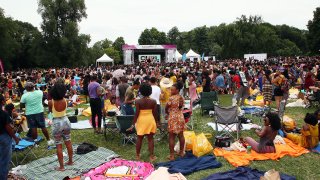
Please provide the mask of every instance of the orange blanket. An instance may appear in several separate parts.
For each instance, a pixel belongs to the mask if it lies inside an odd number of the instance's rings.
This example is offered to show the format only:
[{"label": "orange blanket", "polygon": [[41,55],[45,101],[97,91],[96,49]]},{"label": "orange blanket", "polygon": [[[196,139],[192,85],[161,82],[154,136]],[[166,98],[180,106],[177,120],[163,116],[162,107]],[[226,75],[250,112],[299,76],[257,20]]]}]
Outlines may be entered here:
[{"label": "orange blanket", "polygon": [[294,157],[296,157],[309,152],[308,150],[295,144],[291,141],[285,138],[284,137],[284,142],[285,140],[286,144],[277,144],[275,145],[276,149],[276,153],[272,153],[260,154],[252,150],[250,154],[245,153],[247,152],[232,151],[228,151],[224,150],[221,148],[215,148],[213,153],[217,156],[222,156],[231,164],[236,167],[241,166],[246,166],[250,164],[250,161],[257,160],[277,160],[287,155]]}]

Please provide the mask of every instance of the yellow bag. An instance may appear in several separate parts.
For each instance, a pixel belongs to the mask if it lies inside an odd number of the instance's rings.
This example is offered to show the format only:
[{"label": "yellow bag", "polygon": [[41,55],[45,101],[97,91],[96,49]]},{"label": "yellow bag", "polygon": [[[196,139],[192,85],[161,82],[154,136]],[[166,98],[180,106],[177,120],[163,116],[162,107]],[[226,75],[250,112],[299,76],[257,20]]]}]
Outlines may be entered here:
[{"label": "yellow bag", "polygon": [[256,98],[256,101],[262,101],[263,103],[264,100],[262,95],[258,95]]},{"label": "yellow bag", "polygon": [[91,116],[92,114],[91,113],[91,109],[89,106],[87,109],[83,110],[82,115],[86,116],[87,117]]},{"label": "yellow bag", "polygon": [[296,128],[296,122],[291,118],[285,115],[283,118],[283,123],[285,130],[290,131]]},{"label": "yellow bag", "polygon": [[209,153],[212,152],[213,148],[209,141],[208,140],[205,136],[204,133],[200,133],[202,134],[197,135],[195,139],[192,147],[193,153],[195,156],[199,157]]},{"label": "yellow bag", "polygon": [[192,150],[193,143],[195,139],[196,136],[194,131],[184,131],[185,144],[186,148],[185,148],[187,151]]}]

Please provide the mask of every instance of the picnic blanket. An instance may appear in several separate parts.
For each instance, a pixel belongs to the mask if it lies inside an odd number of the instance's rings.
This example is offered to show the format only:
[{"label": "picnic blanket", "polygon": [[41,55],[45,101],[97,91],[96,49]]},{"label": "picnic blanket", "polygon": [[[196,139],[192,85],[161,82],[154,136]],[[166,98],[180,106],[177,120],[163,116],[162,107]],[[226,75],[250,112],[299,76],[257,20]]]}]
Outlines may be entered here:
[{"label": "picnic blanket", "polygon": [[[260,171],[256,169],[253,169],[249,167],[239,167],[237,168],[229,171],[216,173],[209,176],[209,177],[202,179],[205,180],[226,180],[224,179],[233,180],[260,180],[260,177],[264,176],[265,172],[264,171]],[[297,179],[295,177],[284,174],[280,174],[280,176],[281,180],[293,180]]]},{"label": "picnic blanket", "polygon": [[[256,124],[248,123],[250,124],[241,124],[241,130],[249,130],[253,128],[260,128],[260,126]],[[224,129],[230,132],[232,131],[236,131],[237,129],[237,125],[230,124],[229,127],[233,126],[232,127],[231,130],[227,128],[228,129]],[[218,131],[222,131],[226,126],[227,125],[219,124],[218,125]],[[216,124],[211,122],[212,123],[208,123],[206,124],[214,129],[212,130],[216,130]]]},{"label": "picnic blanket", "polygon": [[[103,180],[107,178],[105,177],[121,177],[121,179],[126,180],[126,179],[131,180],[145,179],[147,177],[154,171],[154,166],[150,163],[134,161],[130,161],[122,159],[114,159],[102,165],[89,171],[88,173],[84,174],[84,176],[88,177],[92,180]],[[109,176],[105,176],[105,174],[109,174]]]},{"label": "picnic blanket", "polygon": [[216,157],[212,155],[208,155],[199,157],[199,158],[195,156],[191,153],[186,153],[186,154],[183,158],[179,158],[173,161],[166,162],[160,163],[157,164],[157,167],[168,167],[168,172],[171,173],[180,173],[184,175],[187,175],[201,170],[208,169],[218,168],[222,166],[222,164],[216,160]]},{"label": "picnic blanket", "polygon": [[302,99],[299,99],[294,102],[289,103],[285,106],[288,107],[301,107],[305,108],[306,106],[306,105]]},{"label": "picnic blanket", "polygon": [[241,109],[242,110],[246,113],[244,114],[251,114],[261,112],[265,110],[265,108],[257,106],[242,106]]},{"label": "picnic blanket", "polygon": [[296,157],[309,152],[308,150],[295,144],[291,141],[288,139],[284,138],[284,140],[286,144],[275,144],[276,149],[276,153],[270,153],[260,154],[251,149],[251,154],[247,154],[247,152],[233,151],[228,151],[221,148],[215,148],[213,153],[217,156],[222,156],[231,164],[236,167],[242,166],[246,166],[250,164],[250,161],[257,160],[277,160],[287,155],[294,157]]},{"label": "picnic blanket", "polygon": [[[47,157],[36,160],[26,164],[27,169],[21,172],[23,176],[30,180],[37,179],[44,179],[49,180],[62,179],[68,176],[73,177],[78,176],[84,173],[89,171],[89,170],[98,166],[118,156],[112,151],[102,147],[100,147],[95,151],[93,151],[86,154],[80,155],[74,153],[73,157],[74,165],[70,166],[65,166],[66,171],[60,172],[53,169],[58,166],[58,160],[55,154]],[[77,145],[73,146],[75,152]],[[65,162],[67,159],[65,156]]]},{"label": "picnic blanket", "polygon": [[76,123],[71,123],[71,129],[78,129],[76,130],[83,129],[88,129],[92,128],[92,126],[89,121],[90,120],[82,120],[84,121],[79,121]]}]

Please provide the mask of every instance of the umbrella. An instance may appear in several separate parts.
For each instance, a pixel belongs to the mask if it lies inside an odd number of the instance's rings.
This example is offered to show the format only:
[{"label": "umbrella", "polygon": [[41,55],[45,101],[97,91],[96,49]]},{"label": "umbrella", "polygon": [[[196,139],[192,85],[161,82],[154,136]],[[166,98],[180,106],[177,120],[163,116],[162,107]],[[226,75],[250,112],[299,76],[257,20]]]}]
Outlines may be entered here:
[{"label": "umbrella", "polygon": [[123,75],[124,77],[125,70],[121,69],[118,69],[116,70],[112,73],[113,77],[118,78],[122,77]]}]

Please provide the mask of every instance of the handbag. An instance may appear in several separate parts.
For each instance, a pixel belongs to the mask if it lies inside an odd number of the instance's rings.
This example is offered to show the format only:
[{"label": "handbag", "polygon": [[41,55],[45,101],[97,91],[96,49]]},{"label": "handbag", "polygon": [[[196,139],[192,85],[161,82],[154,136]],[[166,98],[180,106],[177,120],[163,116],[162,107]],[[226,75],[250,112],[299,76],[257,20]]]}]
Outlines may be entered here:
[{"label": "handbag", "polygon": [[214,143],[216,147],[230,147],[231,143],[231,138],[227,136],[215,136],[215,143]]},{"label": "handbag", "polygon": [[78,154],[86,154],[92,151],[95,151],[99,148],[94,145],[89,143],[84,142],[78,146],[76,152]]}]

